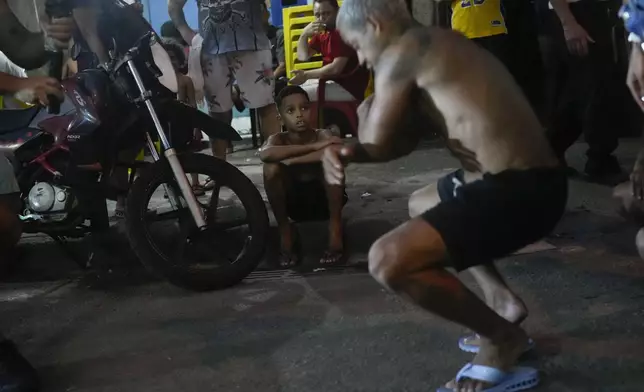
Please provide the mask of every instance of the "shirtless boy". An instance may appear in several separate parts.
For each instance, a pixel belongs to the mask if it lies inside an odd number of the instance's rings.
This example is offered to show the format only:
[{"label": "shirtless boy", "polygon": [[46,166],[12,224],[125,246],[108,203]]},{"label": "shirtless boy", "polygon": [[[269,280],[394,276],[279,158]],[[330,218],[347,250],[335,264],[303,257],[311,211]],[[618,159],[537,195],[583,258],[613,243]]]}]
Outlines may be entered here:
[{"label": "shirtless boy", "polygon": [[300,261],[297,238],[289,218],[295,221],[329,219],[329,248],[320,260],[321,264],[333,264],[343,261],[344,249],[342,230],[342,209],[347,200],[343,181],[330,186],[325,183],[320,161],[325,147],[341,143],[341,139],[335,136],[328,130],[317,130],[311,127],[311,105],[307,93],[300,86],[288,86],[283,88],[275,99],[284,132],[270,136],[260,151],[260,157],[264,163],[263,169],[265,189],[279,228],[281,239],[280,266],[285,267],[295,267]]},{"label": "shirtless boy", "polygon": [[[447,145],[463,165],[462,169],[413,194],[410,203],[412,219],[377,240],[369,251],[369,270],[379,282],[393,291],[410,299],[426,310],[471,329],[481,337],[476,358],[440,391],[498,391],[527,389],[539,383],[536,369],[514,367],[518,357],[531,345],[528,336],[517,324],[525,314],[525,307],[503,281],[493,263],[495,259],[506,256],[543,237],[554,228],[564,211],[567,197],[567,179],[545,137],[535,114],[509,73],[496,58],[458,33],[447,30],[421,26],[412,19],[402,0],[344,0],[337,22],[345,41],[356,49],[360,60],[375,69],[375,95],[360,108],[359,144],[326,147],[323,159],[326,180],[331,184],[343,184],[344,166],[349,162],[385,162],[410,153],[418,140],[417,132],[430,130],[405,126],[408,118],[422,112],[432,113],[432,118],[447,139]],[[459,272],[470,269],[483,289],[487,304],[466,288],[447,268],[453,268]],[[412,124],[427,124],[431,122],[415,120]]]}]

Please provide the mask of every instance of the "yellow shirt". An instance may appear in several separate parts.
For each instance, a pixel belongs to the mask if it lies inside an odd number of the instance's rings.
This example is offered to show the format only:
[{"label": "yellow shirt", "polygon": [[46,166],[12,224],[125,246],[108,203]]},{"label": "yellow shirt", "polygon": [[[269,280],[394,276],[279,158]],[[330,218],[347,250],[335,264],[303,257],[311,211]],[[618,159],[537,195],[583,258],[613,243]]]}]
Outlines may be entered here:
[{"label": "yellow shirt", "polygon": [[501,0],[452,0],[452,28],[460,32],[470,39],[486,37],[501,34],[507,33],[507,31],[501,9]]}]

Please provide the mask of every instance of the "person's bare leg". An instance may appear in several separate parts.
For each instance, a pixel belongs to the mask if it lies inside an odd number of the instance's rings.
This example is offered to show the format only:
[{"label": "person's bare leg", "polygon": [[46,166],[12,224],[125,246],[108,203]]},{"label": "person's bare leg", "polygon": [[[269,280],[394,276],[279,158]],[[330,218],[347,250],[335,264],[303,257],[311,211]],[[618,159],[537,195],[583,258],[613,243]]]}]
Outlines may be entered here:
[{"label": "person's bare leg", "polygon": [[[293,229],[287,213],[286,200],[286,196],[287,188],[284,170],[284,166],[278,163],[264,163],[263,167],[264,187],[275,218],[277,222],[280,235],[281,248],[282,252],[288,254],[292,253],[293,247]],[[280,260],[280,264],[285,267],[290,266],[292,260]]]},{"label": "person's bare leg", "polygon": [[343,237],[342,214],[344,195],[344,187],[342,186],[329,185],[322,179],[320,180],[324,181],[330,216],[329,217],[329,245],[328,250],[324,255],[320,261],[323,264],[332,264],[342,261],[344,249]]},{"label": "person's bare leg", "polygon": [[[483,337],[479,351],[472,363],[496,368],[502,371],[509,371],[526,347],[528,339],[524,331],[518,326],[502,318],[462,284],[456,277],[445,269],[444,262],[447,250],[441,236],[434,228],[421,218],[414,218],[385,235],[375,242],[369,252],[369,268],[372,275],[384,286],[409,299],[427,311],[464,326],[474,331]],[[476,391],[490,386],[480,381],[472,380],[464,380],[459,384],[462,391]]]},{"label": "person's bare leg", "polygon": [[[502,317],[511,322],[519,324],[527,317],[527,309],[522,301],[507,285],[493,264],[472,267],[468,270],[473,276],[481,288],[483,292],[486,304],[495,311]],[[440,197],[437,190],[436,184],[432,184],[414,192],[411,196],[409,202],[409,213],[412,218],[420,215],[424,212],[432,208],[440,203]],[[480,345],[480,340],[477,336],[473,336],[466,339],[465,343],[472,345]]]},{"label": "person's bare leg", "polygon": [[278,115],[276,107],[274,104],[271,104],[258,109],[257,108],[260,119],[260,127],[262,135],[265,141],[270,136],[279,132],[281,126],[277,116]]},{"label": "person's bare leg", "polygon": [[[226,161],[226,152],[229,144],[227,140],[223,140],[217,139],[213,140],[211,139],[210,143],[213,156]],[[232,120],[232,110],[224,112],[210,112],[210,116],[213,118],[223,122],[226,124],[231,124]]]}]

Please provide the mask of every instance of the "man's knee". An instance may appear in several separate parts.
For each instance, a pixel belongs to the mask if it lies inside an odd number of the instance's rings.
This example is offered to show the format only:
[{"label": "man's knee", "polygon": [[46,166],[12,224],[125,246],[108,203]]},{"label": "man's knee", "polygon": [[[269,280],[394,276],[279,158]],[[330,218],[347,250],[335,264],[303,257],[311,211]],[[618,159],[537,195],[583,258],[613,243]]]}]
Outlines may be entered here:
[{"label": "man's knee", "polygon": [[376,241],[371,247],[368,254],[369,270],[372,276],[379,282],[385,286],[393,290],[399,286],[404,277],[404,270],[401,265],[404,249],[401,249],[401,243],[390,235],[385,235]]},{"label": "man's knee", "polygon": [[283,176],[284,168],[283,164],[277,163],[263,163],[263,174],[265,182],[272,181],[279,179]]}]

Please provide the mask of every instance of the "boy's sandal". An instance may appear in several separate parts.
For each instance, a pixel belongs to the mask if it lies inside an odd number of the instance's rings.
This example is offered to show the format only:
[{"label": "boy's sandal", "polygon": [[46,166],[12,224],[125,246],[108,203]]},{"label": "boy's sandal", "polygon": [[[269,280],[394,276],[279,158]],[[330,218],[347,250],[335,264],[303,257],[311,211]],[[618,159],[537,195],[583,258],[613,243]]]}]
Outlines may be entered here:
[{"label": "boy's sandal", "polygon": [[332,265],[341,264],[346,261],[344,250],[326,250],[320,260],[320,264],[325,265]]}]

